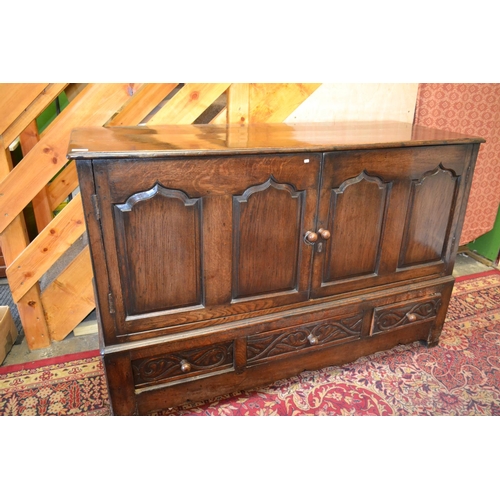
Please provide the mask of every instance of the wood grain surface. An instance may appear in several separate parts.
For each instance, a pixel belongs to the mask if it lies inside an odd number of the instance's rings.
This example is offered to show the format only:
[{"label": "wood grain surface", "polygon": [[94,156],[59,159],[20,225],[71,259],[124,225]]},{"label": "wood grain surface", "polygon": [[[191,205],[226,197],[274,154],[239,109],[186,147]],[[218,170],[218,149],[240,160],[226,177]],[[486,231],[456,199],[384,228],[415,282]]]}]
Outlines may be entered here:
[{"label": "wood grain surface", "polygon": [[[484,142],[483,138],[422,127],[400,122],[329,123],[298,124],[268,123],[251,124],[247,126],[235,125],[168,125],[152,127],[94,128],[75,129],[72,133],[68,151],[68,158],[157,157],[204,154],[209,155],[232,154],[240,152],[250,153],[303,151],[324,151],[374,149],[443,144],[463,144]],[[240,140],[234,142],[235,131]]]}]

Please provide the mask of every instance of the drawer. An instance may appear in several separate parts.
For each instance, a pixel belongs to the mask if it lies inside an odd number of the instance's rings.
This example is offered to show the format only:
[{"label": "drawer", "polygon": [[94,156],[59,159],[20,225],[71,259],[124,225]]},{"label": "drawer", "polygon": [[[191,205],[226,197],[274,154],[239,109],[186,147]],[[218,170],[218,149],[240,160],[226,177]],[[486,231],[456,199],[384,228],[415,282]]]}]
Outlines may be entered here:
[{"label": "drawer", "polygon": [[215,373],[227,372],[233,370],[234,350],[233,342],[223,343],[165,354],[160,354],[132,360],[132,369],[135,388],[161,384],[175,383],[196,377],[205,376]]},{"label": "drawer", "polygon": [[355,341],[360,339],[362,333],[363,313],[359,312],[352,315],[327,319],[298,326],[277,330],[247,337],[247,364],[251,365],[272,358],[285,356],[302,351],[320,348],[324,346]]},{"label": "drawer", "polygon": [[415,324],[435,318],[441,305],[441,294],[437,294],[416,300],[407,301],[375,308],[371,328],[371,335],[378,334],[411,324]]}]

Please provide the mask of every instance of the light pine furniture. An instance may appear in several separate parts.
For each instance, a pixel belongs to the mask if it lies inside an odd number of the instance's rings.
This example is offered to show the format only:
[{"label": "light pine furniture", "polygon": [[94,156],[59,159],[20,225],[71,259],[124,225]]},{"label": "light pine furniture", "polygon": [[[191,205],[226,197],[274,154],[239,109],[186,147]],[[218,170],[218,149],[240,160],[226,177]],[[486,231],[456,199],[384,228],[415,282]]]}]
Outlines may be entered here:
[{"label": "light pine furniture", "polygon": [[204,125],[75,129],[67,156],[76,160],[92,257],[102,347],[113,410],[116,415],[146,414],[159,409],[258,386],[308,370],[350,362],[365,355],[422,339],[430,347],[438,343],[453,285],[452,271],[478,151],[483,139],[394,122],[354,123],[339,124],[260,124],[245,126]]}]

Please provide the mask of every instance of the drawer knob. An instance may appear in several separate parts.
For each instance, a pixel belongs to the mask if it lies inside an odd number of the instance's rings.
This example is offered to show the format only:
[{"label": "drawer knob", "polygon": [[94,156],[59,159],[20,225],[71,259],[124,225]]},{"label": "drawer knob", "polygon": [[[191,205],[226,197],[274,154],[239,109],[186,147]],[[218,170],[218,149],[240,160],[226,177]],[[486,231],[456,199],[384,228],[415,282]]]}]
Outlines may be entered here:
[{"label": "drawer knob", "polygon": [[317,345],[319,342],[318,338],[315,335],[311,334],[307,337],[307,338],[311,346],[312,345]]},{"label": "drawer knob", "polygon": [[321,228],[318,231],[318,232],[322,238],[326,240],[330,238],[331,234],[328,230]]},{"label": "drawer knob", "polygon": [[317,241],[318,239],[318,234],[316,233],[311,231],[307,231],[304,236],[306,243],[313,243]]},{"label": "drawer knob", "polygon": [[186,360],[181,360],[180,365],[181,370],[182,372],[187,373],[191,371],[191,364]]},{"label": "drawer knob", "polygon": [[417,320],[417,316],[413,313],[407,313],[406,315],[409,322],[413,322]]}]

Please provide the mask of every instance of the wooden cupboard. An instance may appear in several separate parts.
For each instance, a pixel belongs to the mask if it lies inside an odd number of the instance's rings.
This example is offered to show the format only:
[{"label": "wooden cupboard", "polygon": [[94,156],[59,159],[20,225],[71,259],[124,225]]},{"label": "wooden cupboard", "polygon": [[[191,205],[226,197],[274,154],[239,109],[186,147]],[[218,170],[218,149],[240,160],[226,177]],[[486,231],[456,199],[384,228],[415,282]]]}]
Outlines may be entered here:
[{"label": "wooden cupboard", "polygon": [[76,159],[93,263],[103,353],[114,414],[139,414],[252,387],[326,365],[345,363],[371,353],[418,340],[437,345],[453,285],[452,272],[477,153],[482,139],[393,122],[369,123],[225,126],[205,125],[80,129],[74,130],[67,157]]}]

